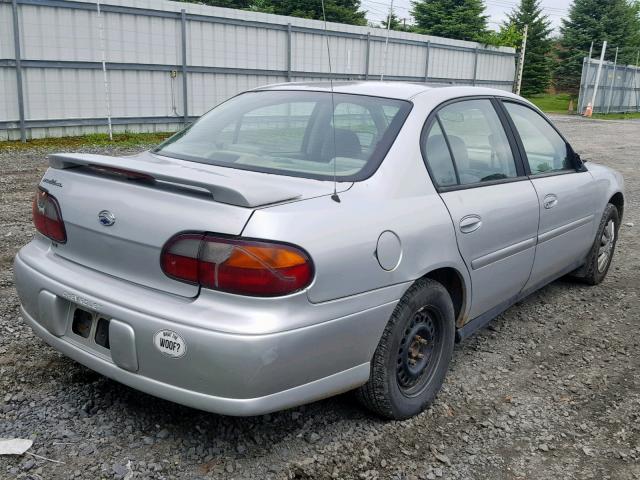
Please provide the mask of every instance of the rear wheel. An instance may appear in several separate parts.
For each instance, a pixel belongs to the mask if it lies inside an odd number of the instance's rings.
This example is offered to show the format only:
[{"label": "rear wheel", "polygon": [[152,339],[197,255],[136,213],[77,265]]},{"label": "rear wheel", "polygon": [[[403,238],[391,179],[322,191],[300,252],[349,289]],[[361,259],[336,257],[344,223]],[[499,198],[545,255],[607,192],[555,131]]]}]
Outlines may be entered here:
[{"label": "rear wheel", "polygon": [[455,337],[455,322],[453,305],[447,290],[439,283],[430,279],[420,279],[407,291],[396,307],[384,331],[371,363],[371,371],[369,381],[358,390],[358,398],[367,408],[384,417],[392,419],[404,419],[420,413],[432,402],[440,389],[448,369],[453,350]]},{"label": "rear wheel", "polygon": [[614,253],[618,235],[619,221],[619,214],[617,209],[613,204],[608,204],[601,219],[594,243],[587,257],[585,265],[581,268],[577,276],[583,281],[591,285],[599,284],[606,276],[612,260]]}]

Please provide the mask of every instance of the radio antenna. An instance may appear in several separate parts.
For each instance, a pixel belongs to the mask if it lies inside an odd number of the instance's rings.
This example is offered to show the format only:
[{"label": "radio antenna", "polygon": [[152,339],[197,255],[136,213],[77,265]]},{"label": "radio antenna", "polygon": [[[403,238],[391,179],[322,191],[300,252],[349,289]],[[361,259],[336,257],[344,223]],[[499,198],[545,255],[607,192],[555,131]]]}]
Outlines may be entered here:
[{"label": "radio antenna", "polygon": [[336,171],[337,155],[336,143],[335,124],[335,106],[331,58],[329,38],[327,31],[327,24],[324,0],[321,0],[322,12],[324,24],[324,29],[327,51],[328,55],[329,75],[331,102],[331,113],[333,145],[333,182],[334,190],[331,199],[340,204],[340,199],[337,192],[337,175]]},{"label": "radio antenna", "polygon": [[387,20],[387,29],[386,34],[384,54],[383,61],[382,72],[380,76],[380,81],[383,81],[384,77],[384,73],[386,69],[387,60],[387,56],[389,41],[389,37],[391,22],[393,15],[393,6],[394,0],[391,0],[390,3],[389,12]]}]

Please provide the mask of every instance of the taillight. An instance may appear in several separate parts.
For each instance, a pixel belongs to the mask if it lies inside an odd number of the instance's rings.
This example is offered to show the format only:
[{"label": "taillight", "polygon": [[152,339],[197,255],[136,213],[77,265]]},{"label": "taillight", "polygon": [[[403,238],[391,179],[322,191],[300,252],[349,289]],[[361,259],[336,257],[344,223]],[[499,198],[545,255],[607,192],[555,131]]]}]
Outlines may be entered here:
[{"label": "taillight", "polygon": [[161,257],[161,266],[166,275],[180,281],[196,284],[206,288],[237,294],[257,296],[279,296],[293,293],[307,287],[313,278],[313,265],[308,255],[299,248],[291,245],[267,241],[233,238],[201,233],[187,233],[177,235],[168,241],[163,250]]},{"label": "taillight", "polygon": [[45,190],[38,188],[34,199],[32,208],[33,222],[37,230],[45,236],[58,243],[65,243],[67,239],[66,232],[59,205],[56,199]]}]

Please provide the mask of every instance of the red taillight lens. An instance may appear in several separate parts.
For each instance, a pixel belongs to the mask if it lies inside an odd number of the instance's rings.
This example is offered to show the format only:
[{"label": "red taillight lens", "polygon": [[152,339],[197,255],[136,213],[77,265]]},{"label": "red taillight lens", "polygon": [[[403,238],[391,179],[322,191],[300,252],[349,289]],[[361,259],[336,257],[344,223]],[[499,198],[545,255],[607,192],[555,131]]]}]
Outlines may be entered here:
[{"label": "red taillight lens", "polygon": [[45,236],[58,243],[65,243],[67,239],[66,232],[59,205],[56,199],[42,188],[37,189],[32,208],[33,222],[37,230]]},{"label": "red taillight lens", "polygon": [[277,296],[286,295],[300,290],[309,285],[313,276],[313,265],[307,254],[299,248],[290,245],[263,241],[230,238],[198,233],[188,233],[175,236],[164,247],[161,258],[161,266],[166,275],[178,280],[199,285],[206,288],[239,294],[257,296]]}]

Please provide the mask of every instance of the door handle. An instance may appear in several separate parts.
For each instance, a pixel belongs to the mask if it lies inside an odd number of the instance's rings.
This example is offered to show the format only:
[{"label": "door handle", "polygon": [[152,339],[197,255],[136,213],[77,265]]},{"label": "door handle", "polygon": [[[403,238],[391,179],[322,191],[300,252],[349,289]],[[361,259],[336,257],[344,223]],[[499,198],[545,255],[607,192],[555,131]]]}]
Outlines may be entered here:
[{"label": "door handle", "polygon": [[460,220],[459,227],[461,232],[466,234],[471,233],[475,231],[480,228],[482,224],[481,217],[477,215],[467,215]]},{"label": "door handle", "polygon": [[543,201],[543,205],[545,209],[550,209],[556,206],[558,202],[557,196],[554,194],[549,194],[545,196]]}]

